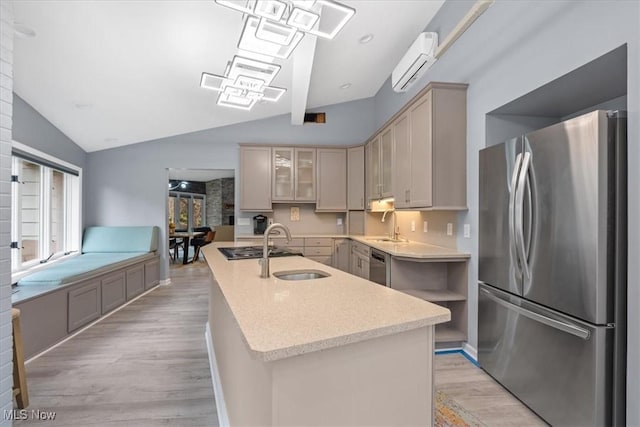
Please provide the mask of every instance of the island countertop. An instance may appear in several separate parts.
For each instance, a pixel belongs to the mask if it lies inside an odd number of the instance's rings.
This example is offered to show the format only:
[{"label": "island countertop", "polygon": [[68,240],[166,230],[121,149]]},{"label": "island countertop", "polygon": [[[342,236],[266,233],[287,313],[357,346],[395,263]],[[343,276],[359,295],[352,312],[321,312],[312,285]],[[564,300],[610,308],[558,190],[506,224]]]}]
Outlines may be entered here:
[{"label": "island countertop", "polygon": [[448,309],[371,282],[300,256],[270,258],[271,272],[305,269],[321,270],[331,274],[326,278],[302,281],[286,281],[273,277],[260,279],[260,267],[256,259],[230,261],[219,251],[218,247],[243,246],[247,244],[228,242],[220,242],[205,246],[202,250],[217,283],[251,353],[264,361],[272,361],[437,324],[450,320],[450,313]]}]

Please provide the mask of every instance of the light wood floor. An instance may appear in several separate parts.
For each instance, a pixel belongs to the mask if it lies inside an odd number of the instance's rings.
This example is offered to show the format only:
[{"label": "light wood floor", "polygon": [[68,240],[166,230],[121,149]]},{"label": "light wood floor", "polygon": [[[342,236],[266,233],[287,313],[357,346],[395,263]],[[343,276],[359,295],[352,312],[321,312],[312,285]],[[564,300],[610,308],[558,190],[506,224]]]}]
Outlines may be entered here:
[{"label": "light wood floor", "polygon": [[435,355],[435,381],[436,389],[444,392],[488,427],[500,426],[509,427],[524,427],[547,426],[547,424],[481,369],[474,365],[462,355],[463,354],[449,354]]},{"label": "light wood floor", "polygon": [[[29,410],[56,411],[56,420],[44,422],[45,426],[218,426],[204,334],[208,305],[209,269],[202,260],[191,265],[172,264],[171,269],[171,286],[161,286],[65,343],[26,365],[30,397]],[[543,422],[480,369],[459,354],[436,355],[436,388],[443,391],[488,426],[545,426]],[[27,420],[13,422],[17,426],[39,424],[43,421]]]},{"label": "light wood floor", "polygon": [[[171,269],[171,285],[159,287],[63,344],[26,365],[30,399],[29,410],[56,411],[56,420],[44,422],[45,426],[217,426],[213,391],[204,335],[208,309],[209,270],[205,263],[201,261],[193,265],[185,266],[178,264]],[[33,420],[13,422],[17,426],[43,423]]]}]

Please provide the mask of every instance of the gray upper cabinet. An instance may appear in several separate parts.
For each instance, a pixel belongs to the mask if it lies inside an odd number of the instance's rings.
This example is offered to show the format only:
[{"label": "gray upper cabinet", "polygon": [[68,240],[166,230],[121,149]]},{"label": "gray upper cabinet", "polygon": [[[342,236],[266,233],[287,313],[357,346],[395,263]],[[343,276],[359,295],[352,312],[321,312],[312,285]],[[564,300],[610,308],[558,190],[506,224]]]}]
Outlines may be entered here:
[{"label": "gray upper cabinet", "polygon": [[240,146],[240,210],[253,211],[272,211],[271,196],[271,147],[247,146]]},{"label": "gray upper cabinet", "polygon": [[316,152],[317,160],[317,173],[316,182],[317,186],[316,211],[347,211],[347,153],[346,149],[336,148],[318,148]]},{"label": "gray upper cabinet", "polygon": [[417,100],[411,103],[393,122],[395,148],[394,173],[393,182],[396,208],[415,208],[449,210],[466,210],[466,84],[431,83]]},{"label": "gray upper cabinet", "polygon": [[349,210],[365,210],[365,155],[364,146],[348,148],[347,155],[348,189],[347,206]]}]

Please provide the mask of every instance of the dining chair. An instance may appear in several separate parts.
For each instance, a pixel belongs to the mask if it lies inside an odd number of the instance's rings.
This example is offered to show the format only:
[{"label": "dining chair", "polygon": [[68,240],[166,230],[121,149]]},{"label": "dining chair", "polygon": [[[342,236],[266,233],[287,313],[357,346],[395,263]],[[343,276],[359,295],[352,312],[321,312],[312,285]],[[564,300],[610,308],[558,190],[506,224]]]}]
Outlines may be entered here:
[{"label": "dining chair", "polygon": [[194,247],[194,255],[193,260],[196,261],[199,259],[200,248],[209,244],[214,240],[215,236],[215,231],[211,231],[210,228],[205,236],[201,238],[194,238],[189,244]]}]

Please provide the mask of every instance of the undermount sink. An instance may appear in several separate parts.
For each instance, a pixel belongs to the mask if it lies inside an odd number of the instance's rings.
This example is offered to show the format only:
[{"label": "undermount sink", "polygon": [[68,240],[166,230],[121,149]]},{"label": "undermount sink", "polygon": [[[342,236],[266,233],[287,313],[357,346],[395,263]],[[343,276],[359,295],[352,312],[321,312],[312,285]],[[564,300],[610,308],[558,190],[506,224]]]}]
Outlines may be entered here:
[{"label": "undermount sink", "polygon": [[317,270],[292,270],[290,271],[283,271],[272,273],[277,278],[283,280],[310,280],[323,278],[331,276],[330,274],[323,271]]},{"label": "undermount sink", "polygon": [[403,243],[407,243],[407,241],[403,239],[382,238],[381,238],[375,238],[371,239],[367,239],[367,240],[377,242],[384,242]]}]

